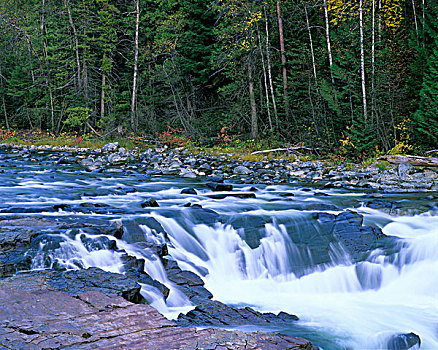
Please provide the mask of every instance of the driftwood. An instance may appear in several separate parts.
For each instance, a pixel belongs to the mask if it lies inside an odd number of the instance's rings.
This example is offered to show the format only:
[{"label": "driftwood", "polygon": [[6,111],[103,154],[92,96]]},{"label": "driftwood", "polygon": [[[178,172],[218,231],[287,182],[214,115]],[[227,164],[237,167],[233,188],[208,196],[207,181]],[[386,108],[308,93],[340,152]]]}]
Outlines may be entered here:
[{"label": "driftwood", "polygon": [[279,148],[266,150],[256,151],[251,153],[251,155],[261,154],[275,152],[287,152],[298,153],[299,150],[310,151],[316,151],[319,149],[317,148],[310,148],[303,146],[296,146],[298,147]]},{"label": "driftwood", "polygon": [[385,155],[378,158],[380,160],[385,160],[389,162],[394,164],[407,163],[416,166],[434,167],[438,167],[438,158],[434,157],[427,157],[408,155]]},{"label": "driftwood", "polygon": [[87,122],[88,123],[86,123],[89,128],[90,128],[92,132],[98,136],[98,137],[102,138],[104,137],[100,134]]}]

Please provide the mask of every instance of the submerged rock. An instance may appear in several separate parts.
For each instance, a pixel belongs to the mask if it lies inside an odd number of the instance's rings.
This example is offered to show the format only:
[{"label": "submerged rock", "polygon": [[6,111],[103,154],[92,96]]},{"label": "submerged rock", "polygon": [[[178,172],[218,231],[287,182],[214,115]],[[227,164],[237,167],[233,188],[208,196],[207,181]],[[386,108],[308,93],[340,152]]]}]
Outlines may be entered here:
[{"label": "submerged rock", "polygon": [[419,336],[412,332],[411,333],[401,334],[396,335],[392,336],[388,342],[387,343],[387,349],[390,350],[400,350],[419,349],[421,344],[421,340]]}]

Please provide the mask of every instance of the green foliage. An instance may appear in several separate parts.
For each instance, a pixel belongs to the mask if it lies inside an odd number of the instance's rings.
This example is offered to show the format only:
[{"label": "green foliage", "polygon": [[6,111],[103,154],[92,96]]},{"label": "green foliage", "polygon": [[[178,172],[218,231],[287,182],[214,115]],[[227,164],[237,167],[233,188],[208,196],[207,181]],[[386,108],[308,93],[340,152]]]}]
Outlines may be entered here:
[{"label": "green foliage", "polygon": [[[387,151],[414,150],[434,147],[438,142],[437,100],[438,86],[437,1],[425,1],[426,22],[422,24],[420,2],[405,1],[385,2],[377,12],[373,28],[370,2],[364,2],[364,44],[368,117],[364,120],[362,103],[360,47],[357,4],[339,0],[329,1],[330,39],[333,64],[329,65],[323,1],[281,1],[286,59],[286,66],[281,65],[277,1],[187,0],[140,0],[139,46],[136,98],[132,105],[136,28],[136,1],[116,0],[91,0],[47,1],[5,0],[0,3],[0,99],[0,125],[6,125],[6,115],[14,128],[49,129],[55,135],[66,129],[80,130],[86,123],[109,132],[121,125],[126,131],[133,116],[140,132],[149,135],[169,133],[168,124],[174,128],[168,137],[191,137],[200,142],[213,142],[219,133],[222,146],[231,147],[238,140],[242,145],[249,134],[251,122],[248,67],[251,67],[257,118],[261,137],[285,143],[300,144],[334,150],[341,146],[335,154],[341,162],[346,157],[362,157],[379,149]],[[397,126],[404,122],[410,129],[410,139],[401,137]],[[283,96],[283,67],[287,74],[288,111]],[[414,21],[412,4],[417,7],[417,26]]]},{"label": "green foliage", "polygon": [[90,117],[91,109],[87,107],[74,107],[72,108],[68,108],[66,111],[67,118],[63,123],[71,128],[83,127]]}]

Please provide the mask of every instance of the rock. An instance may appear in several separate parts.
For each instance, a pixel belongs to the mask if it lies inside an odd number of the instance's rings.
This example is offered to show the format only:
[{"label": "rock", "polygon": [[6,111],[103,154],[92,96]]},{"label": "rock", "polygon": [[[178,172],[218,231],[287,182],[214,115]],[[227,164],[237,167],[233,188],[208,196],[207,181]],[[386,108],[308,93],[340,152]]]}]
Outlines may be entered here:
[{"label": "rock", "polygon": [[280,326],[281,324],[290,326],[290,323],[298,320],[298,317],[283,312],[278,315],[275,315],[271,313],[261,313],[248,307],[241,309],[233,308],[218,301],[210,300],[198,306],[193,310],[189,311],[186,315],[182,314],[179,315],[177,321],[178,325],[183,326],[216,326],[221,327],[228,326],[261,325],[265,324]]},{"label": "rock", "polygon": [[206,197],[213,199],[223,199],[227,197],[234,197],[244,199],[252,198],[256,198],[256,197],[255,193],[249,192],[248,193],[244,192],[239,193],[235,192],[236,193],[232,192],[233,193],[227,193],[211,194],[207,194]]},{"label": "rock", "polygon": [[65,293],[55,291],[41,290],[25,291],[1,287],[0,292],[0,347],[10,349],[67,349],[82,350],[101,349],[99,350],[120,349],[141,350],[145,349],[164,350],[189,349],[226,349],[241,350],[248,349],[275,350],[290,349],[294,350],[305,349],[318,349],[305,339],[262,332],[246,333],[239,331],[228,331],[217,329],[198,329],[191,327],[176,327],[175,322],[166,319],[150,306],[133,304],[119,297],[109,297],[97,291],[89,291],[73,297]]},{"label": "rock", "polygon": [[0,288],[6,288],[23,291],[35,291],[43,289],[48,290],[48,289],[66,292],[72,296],[76,296],[87,291],[99,291],[109,296],[120,296],[131,302],[137,303],[141,303],[144,299],[140,293],[140,286],[133,280],[123,275],[104,271],[95,267],[82,270],[59,271],[49,270],[39,270],[20,274],[0,280]]},{"label": "rock", "polygon": [[387,349],[390,350],[406,350],[410,349],[419,348],[421,344],[421,342],[420,338],[417,334],[410,332],[412,333],[394,335],[388,340],[387,345]]},{"label": "rock", "polygon": [[147,198],[144,202],[141,203],[141,207],[143,208],[152,207],[159,207],[159,205],[157,201],[155,199],[151,198]]},{"label": "rock", "polygon": [[410,173],[414,172],[415,167],[411,164],[407,163],[400,163],[397,168],[397,172],[399,177],[401,178],[405,178],[405,176],[410,174]]},{"label": "rock", "polygon": [[24,219],[6,220],[0,220],[0,277],[10,276],[14,274],[18,271],[31,269],[31,256],[26,254],[30,247],[32,242],[38,235],[37,229],[45,229],[45,230],[58,228],[61,224],[51,221],[34,218],[22,218]]},{"label": "rock", "polygon": [[211,164],[205,163],[203,164],[197,169],[200,174],[201,172],[205,174],[205,175],[209,175],[212,174],[212,169],[210,165]]},{"label": "rock", "polygon": [[238,167],[234,168],[233,173],[236,175],[248,175],[254,172],[248,168],[244,166],[236,166]]},{"label": "rock", "polygon": [[59,164],[69,165],[70,164],[76,164],[78,163],[78,159],[76,157],[68,156],[63,156],[56,162]]},{"label": "rock", "polygon": [[125,156],[122,156],[116,153],[111,153],[108,157],[107,159],[110,164],[113,165],[122,165],[127,164],[128,160],[129,159]]},{"label": "rock", "polygon": [[179,193],[184,194],[197,195],[197,191],[193,188],[185,188]]},{"label": "rock", "polygon": [[115,143],[109,143],[103,146],[101,149],[102,152],[114,152],[118,149],[119,145],[118,142],[113,142]]},{"label": "rock", "polygon": [[232,191],[233,187],[231,184],[226,184],[215,182],[207,182],[207,187],[214,191]]}]

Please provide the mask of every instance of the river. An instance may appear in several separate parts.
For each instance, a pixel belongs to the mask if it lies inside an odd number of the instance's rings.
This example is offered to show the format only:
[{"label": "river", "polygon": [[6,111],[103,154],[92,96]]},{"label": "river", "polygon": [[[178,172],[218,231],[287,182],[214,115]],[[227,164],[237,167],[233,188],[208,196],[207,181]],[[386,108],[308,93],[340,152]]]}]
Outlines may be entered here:
[{"label": "river", "polygon": [[[421,337],[421,349],[438,349],[438,215],[436,199],[431,193],[389,194],[317,188],[302,184],[254,185],[234,184],[233,193],[253,193],[255,198],[226,197],[218,200],[202,179],[183,179],[178,177],[145,175],[135,167],[101,172],[87,172],[73,165],[55,165],[49,153],[43,153],[24,158],[0,152],[0,217],[5,218],[33,216],[78,223],[86,221],[117,221],[141,217],[153,217],[161,223],[168,235],[169,253],[182,269],[194,272],[200,276],[215,299],[233,306],[250,306],[259,311],[276,313],[283,311],[297,315],[300,320],[283,329],[275,329],[287,334],[306,337],[324,349],[385,349],[388,340],[392,335],[413,332]],[[347,211],[360,214],[364,225],[381,229],[387,235],[395,237],[393,243],[379,246],[365,254],[354,256],[339,242],[335,242],[322,231],[327,229],[321,218],[334,216]],[[147,258],[146,273],[170,287],[171,293],[166,302],[145,284],[143,294],[160,312],[171,318],[194,307],[189,300],[168,280],[159,260],[112,236],[118,246],[134,256]],[[108,271],[124,272],[119,252],[106,250],[87,251],[80,239],[69,236],[60,249],[51,253],[58,262],[69,268],[96,266]],[[397,211],[369,205],[373,200],[396,204]],[[211,215],[194,215],[193,204],[212,210]],[[141,208],[147,198],[154,198],[160,205],[155,208]],[[32,262],[35,269],[44,267],[43,257],[37,255]],[[194,188],[198,194],[180,194],[183,188]],[[151,229],[143,225],[146,234],[152,235]]]}]

